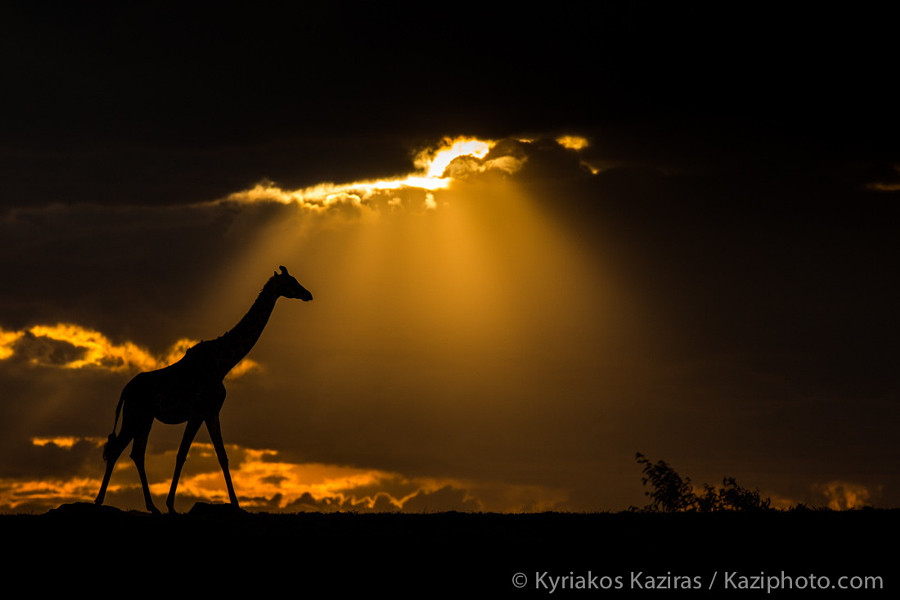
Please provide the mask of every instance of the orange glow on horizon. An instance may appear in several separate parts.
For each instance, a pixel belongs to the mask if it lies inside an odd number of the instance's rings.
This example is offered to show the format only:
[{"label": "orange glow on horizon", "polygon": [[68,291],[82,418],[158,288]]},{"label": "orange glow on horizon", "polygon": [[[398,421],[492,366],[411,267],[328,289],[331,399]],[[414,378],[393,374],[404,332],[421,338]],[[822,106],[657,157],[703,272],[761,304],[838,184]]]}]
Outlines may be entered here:
[{"label": "orange glow on horizon", "polygon": [[870,504],[872,496],[871,492],[866,486],[846,481],[832,481],[825,484],[816,486],[816,490],[824,495],[827,500],[827,505],[829,509],[837,511],[849,510],[862,508]]},{"label": "orange glow on horizon", "polygon": [[[238,459],[231,466],[231,474],[244,508],[268,511],[366,511],[389,512],[409,510],[417,498],[430,497],[447,490],[475,509],[502,512],[518,512],[529,506],[544,510],[557,509],[566,499],[565,493],[536,486],[521,486],[435,477],[408,478],[398,473],[376,469],[320,463],[294,463],[281,460],[277,451],[228,445],[229,455]],[[43,505],[50,509],[63,503],[92,501],[101,483],[99,477],[44,478],[29,480],[0,478],[0,510],[7,511],[26,505]],[[208,443],[194,443],[184,473],[179,483],[179,496],[214,502],[227,502],[222,474],[217,465],[213,446]],[[175,450],[148,455],[151,493],[163,498],[168,492]],[[118,464],[108,490],[111,496],[140,498],[140,485],[132,464]],[[53,437],[34,437],[31,443],[41,448],[51,444],[70,452],[78,441],[87,441],[99,448],[104,440],[97,438]],[[209,465],[207,470],[197,473],[198,463]]]}]

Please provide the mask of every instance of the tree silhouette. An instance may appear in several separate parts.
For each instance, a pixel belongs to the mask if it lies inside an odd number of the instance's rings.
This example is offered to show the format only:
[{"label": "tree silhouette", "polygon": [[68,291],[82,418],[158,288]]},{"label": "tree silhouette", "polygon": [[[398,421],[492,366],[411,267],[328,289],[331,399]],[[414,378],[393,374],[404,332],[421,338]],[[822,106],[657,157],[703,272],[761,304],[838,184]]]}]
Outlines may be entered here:
[{"label": "tree silhouette", "polygon": [[640,453],[636,453],[636,461],[643,466],[642,484],[651,488],[644,493],[652,500],[643,510],[649,512],[704,512],[727,511],[753,511],[770,510],[770,498],[762,498],[758,490],[749,490],[739,485],[734,477],[724,477],[722,487],[718,488],[703,483],[701,494],[696,493],[689,477],[683,477],[664,461],[660,460],[654,463]]}]

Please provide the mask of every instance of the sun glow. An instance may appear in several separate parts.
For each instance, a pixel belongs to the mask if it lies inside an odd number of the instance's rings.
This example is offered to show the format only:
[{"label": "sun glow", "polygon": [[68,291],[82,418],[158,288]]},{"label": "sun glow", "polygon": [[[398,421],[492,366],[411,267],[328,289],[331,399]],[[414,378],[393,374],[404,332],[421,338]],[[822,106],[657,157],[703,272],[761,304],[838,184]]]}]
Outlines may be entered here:
[{"label": "sun glow", "polygon": [[496,143],[490,140],[486,141],[468,138],[457,138],[453,139],[445,138],[436,149],[425,149],[418,154],[414,162],[415,166],[426,173],[426,178],[443,178],[447,168],[452,161],[463,156],[471,156],[483,160]]}]

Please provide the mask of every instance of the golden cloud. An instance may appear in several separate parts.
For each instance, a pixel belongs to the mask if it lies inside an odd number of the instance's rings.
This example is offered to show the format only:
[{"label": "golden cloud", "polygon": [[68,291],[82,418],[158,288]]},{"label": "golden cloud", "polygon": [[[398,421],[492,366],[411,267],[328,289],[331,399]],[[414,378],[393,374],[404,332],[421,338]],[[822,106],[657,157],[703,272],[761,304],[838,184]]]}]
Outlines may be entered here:
[{"label": "golden cloud", "polygon": [[23,332],[7,331],[0,329],[0,360],[7,359],[13,356],[15,352],[14,345],[24,334]]},{"label": "golden cloud", "polygon": [[556,138],[557,143],[564,148],[575,150],[581,150],[589,146],[589,143],[587,139],[581,136],[571,135],[564,135]]},{"label": "golden cloud", "polygon": [[[162,368],[179,360],[188,348],[196,344],[196,340],[180,339],[163,355],[157,356],[130,341],[115,343],[100,332],[71,323],[60,323],[53,325],[36,325],[20,331],[7,331],[0,328],[0,360],[7,360],[19,356],[34,366],[74,369],[94,368],[116,372],[129,372],[148,371]],[[249,359],[245,359],[230,372],[229,377],[238,377],[258,367],[258,363]]]},{"label": "golden cloud", "polygon": [[426,148],[417,153],[413,161],[415,171],[404,176],[339,184],[335,183],[324,183],[294,190],[285,190],[270,181],[263,181],[250,189],[231,194],[219,202],[226,203],[249,204],[263,202],[294,204],[314,213],[357,211],[376,206],[380,200],[393,209],[404,204],[395,195],[400,192],[421,191],[420,207],[426,209],[437,208],[434,198],[434,192],[449,188],[454,180],[472,174],[494,170],[512,174],[520,169],[525,157],[507,156],[488,157],[497,144],[495,140],[481,140],[467,137],[443,138],[435,147]]}]

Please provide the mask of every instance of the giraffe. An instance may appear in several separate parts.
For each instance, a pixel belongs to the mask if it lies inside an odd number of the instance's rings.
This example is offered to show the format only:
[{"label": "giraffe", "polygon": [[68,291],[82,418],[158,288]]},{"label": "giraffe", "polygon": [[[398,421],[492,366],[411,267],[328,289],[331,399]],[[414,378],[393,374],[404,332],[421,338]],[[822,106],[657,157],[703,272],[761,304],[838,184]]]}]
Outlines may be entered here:
[{"label": "giraffe", "polygon": [[[113,430],[103,448],[103,457],[106,463],[105,473],[95,504],[102,505],[115,462],[133,439],[131,457],[138,471],[147,508],[151,513],[160,514],[152,501],[144,466],[144,458],[149,433],[155,418],[166,424],[187,423],[176,458],[175,470],[166,502],[168,512],[175,513],[174,502],[178,481],[191,444],[201,424],[205,423],[222,469],[231,505],[239,509],[239,503],[233,487],[220,428],[219,413],[227,394],[223,381],[226,374],[245,357],[258,340],[279,297],[312,301],[312,295],[283,266],[268,279],[252,306],[236,326],[217,339],[201,342],[189,349],[179,361],[162,369],[139,373],[124,388],[116,408]],[[121,411],[122,425],[117,436],[116,430]]]}]

